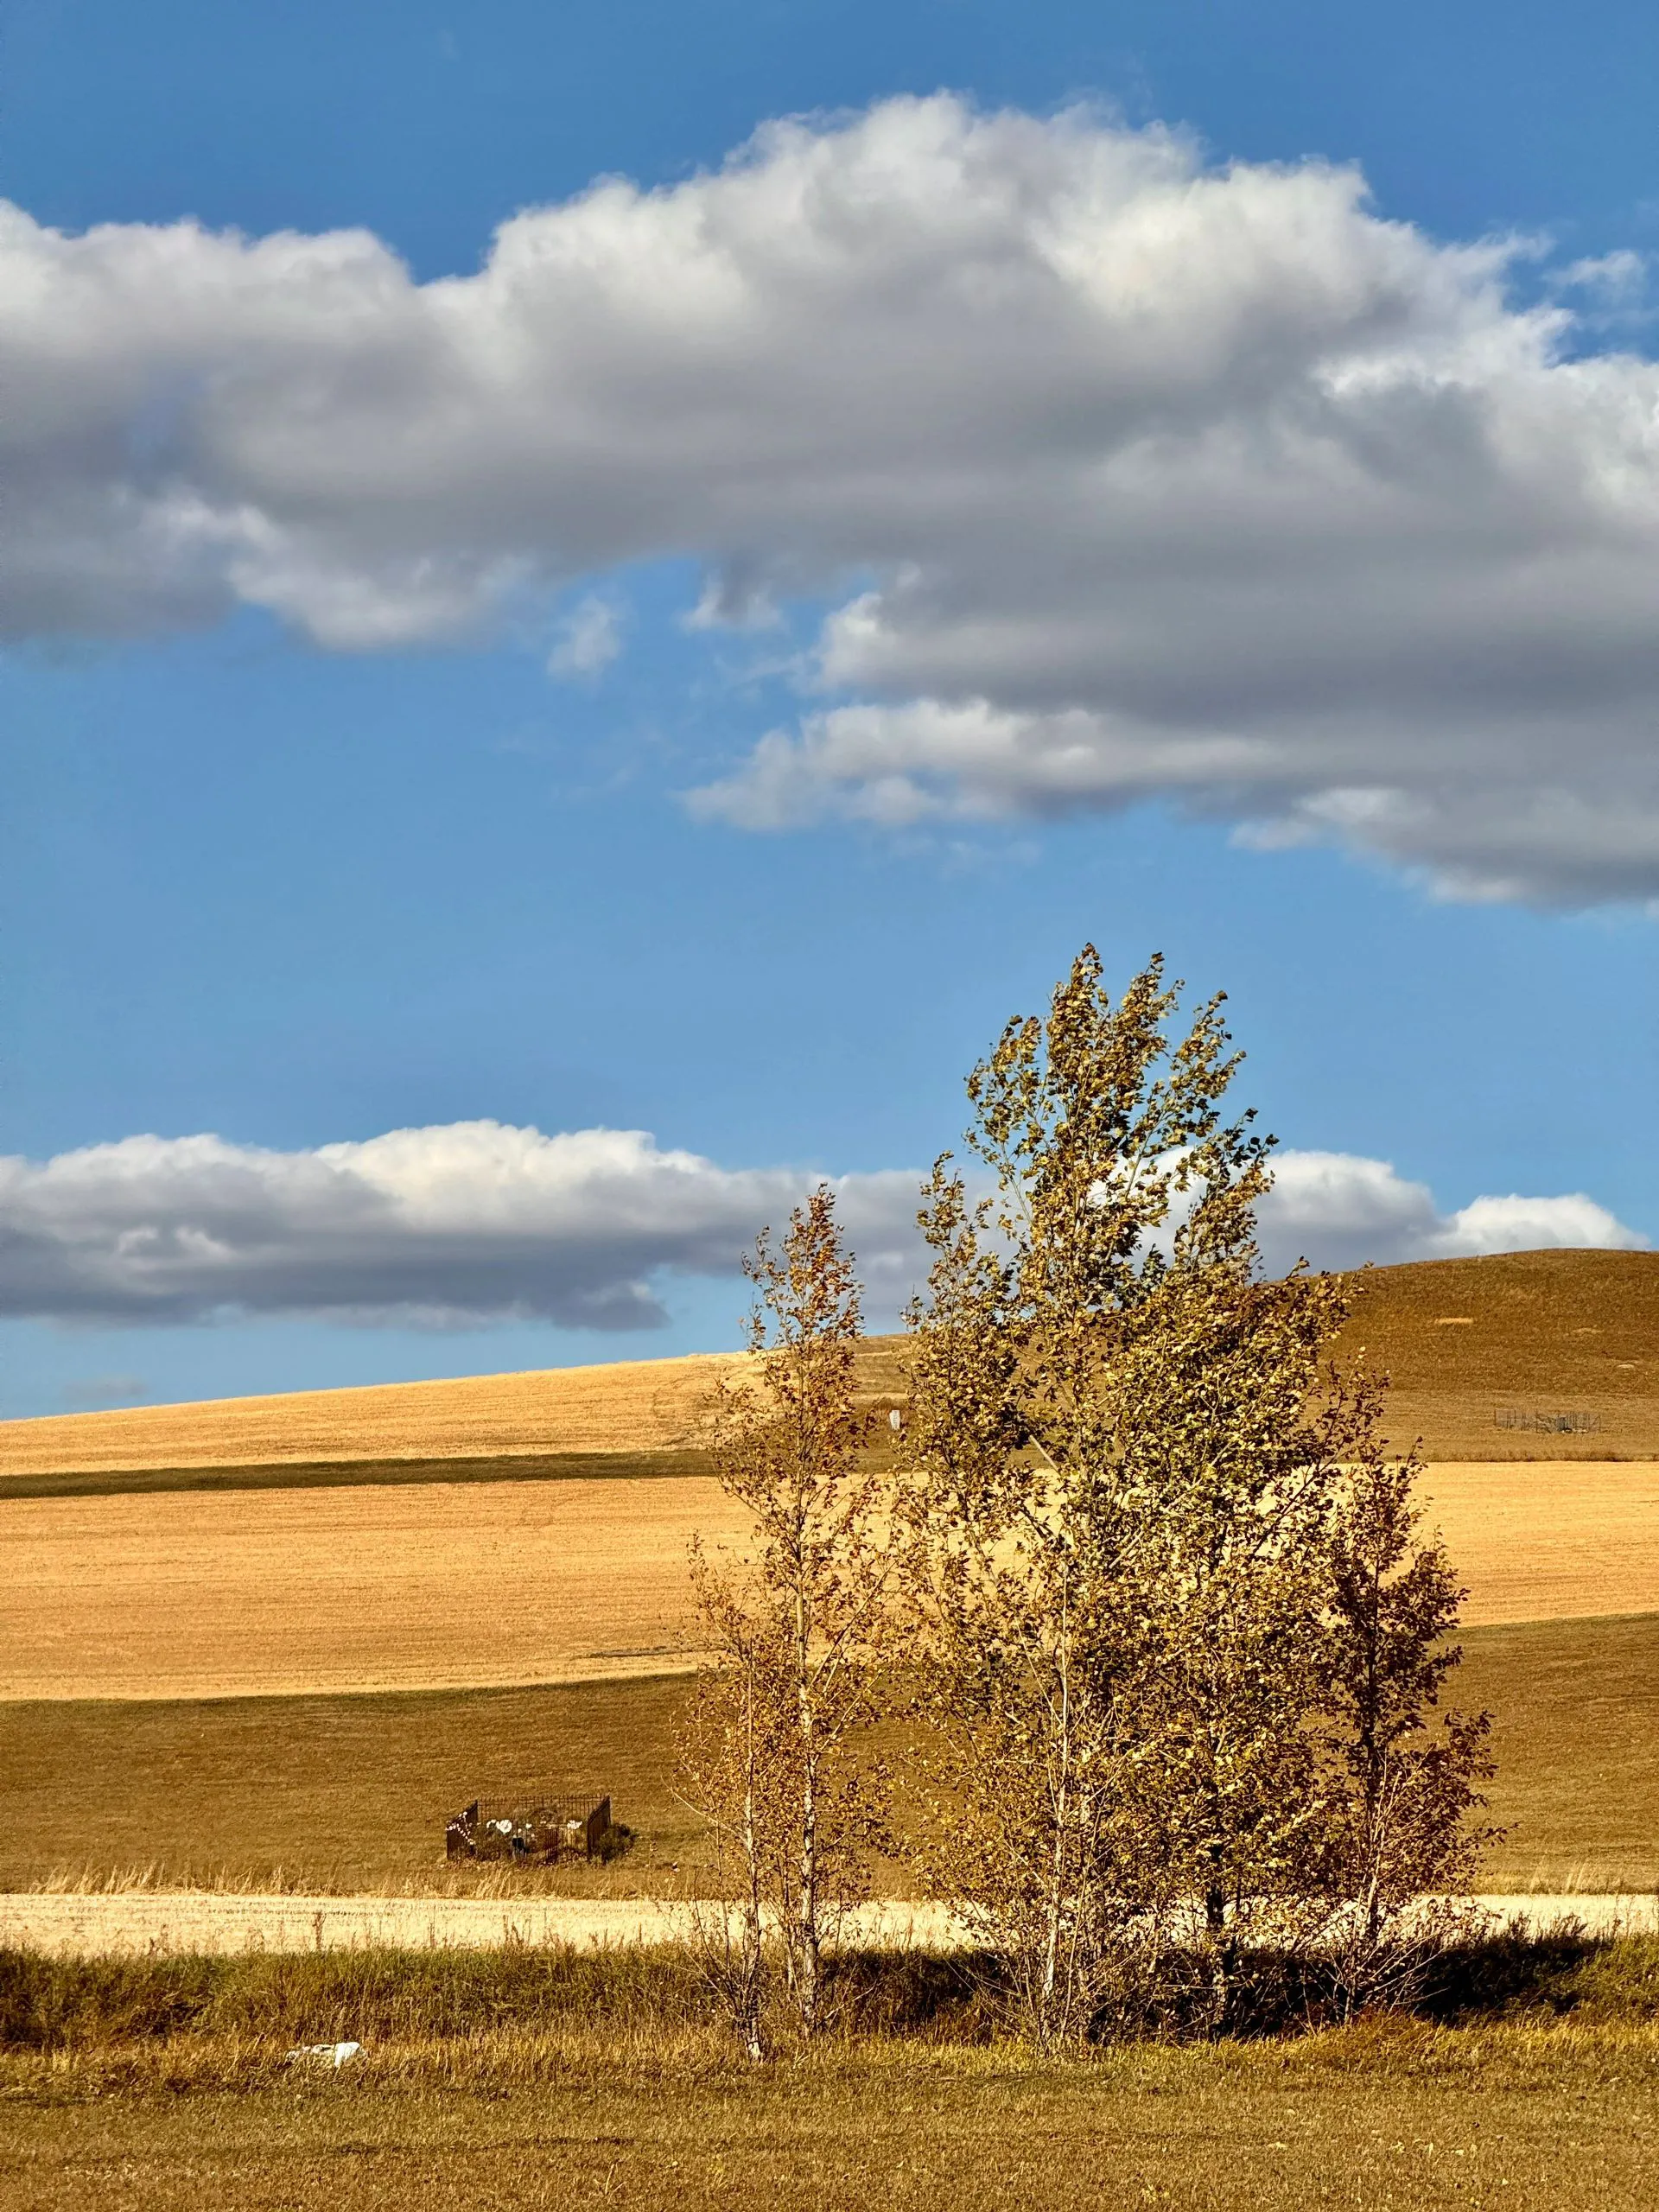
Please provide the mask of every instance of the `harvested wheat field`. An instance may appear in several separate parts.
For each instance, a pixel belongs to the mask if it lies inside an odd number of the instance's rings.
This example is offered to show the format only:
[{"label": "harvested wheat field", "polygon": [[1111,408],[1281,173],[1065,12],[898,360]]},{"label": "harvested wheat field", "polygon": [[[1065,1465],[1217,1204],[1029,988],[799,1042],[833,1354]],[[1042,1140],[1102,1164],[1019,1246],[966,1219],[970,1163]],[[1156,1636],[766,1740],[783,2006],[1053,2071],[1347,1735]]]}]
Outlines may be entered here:
[{"label": "harvested wheat field", "polygon": [[687,1543],[696,1528],[717,1541],[737,1529],[734,1513],[709,1478],[588,1481],[5,1501],[0,1504],[0,1546],[6,1560],[6,1603],[0,1623],[0,1697],[164,1697],[568,1680],[655,1671],[690,1662]]},{"label": "harvested wheat field", "polygon": [[[0,1496],[102,1495],[175,1489],[276,1487],[593,1475],[681,1474],[706,1467],[700,1443],[711,1390],[748,1364],[745,1355],[702,1356],[157,1407],[0,1423]],[[861,1364],[867,1402],[885,1407],[902,1393],[901,1338],[874,1338],[862,1348]]]},{"label": "harvested wheat field", "polygon": [[[740,1520],[710,1478],[668,1478],[0,1500],[0,1541],[7,1562],[7,1601],[0,1624],[0,1698],[182,1697],[546,1681],[653,1672],[690,1662],[687,1548],[696,1530],[720,1541],[738,1534]],[[1473,1624],[1659,1611],[1659,1464],[1489,1465],[1452,1462],[1430,1469],[1424,1487],[1472,1595],[1465,1617]]]},{"label": "harvested wheat field", "polygon": [[1594,1617],[1659,1611],[1659,1462],[1450,1462],[1429,1465],[1420,1485],[1427,1524],[1439,1527],[1471,1593],[1463,1618],[1471,1624]]},{"label": "harvested wheat field", "polygon": [[408,1459],[477,1458],[546,1452],[636,1452],[675,1448],[690,1441],[710,1386],[742,1362],[731,1357],[710,1355],[429,1382],[306,1392],[0,1423],[0,1475]]}]

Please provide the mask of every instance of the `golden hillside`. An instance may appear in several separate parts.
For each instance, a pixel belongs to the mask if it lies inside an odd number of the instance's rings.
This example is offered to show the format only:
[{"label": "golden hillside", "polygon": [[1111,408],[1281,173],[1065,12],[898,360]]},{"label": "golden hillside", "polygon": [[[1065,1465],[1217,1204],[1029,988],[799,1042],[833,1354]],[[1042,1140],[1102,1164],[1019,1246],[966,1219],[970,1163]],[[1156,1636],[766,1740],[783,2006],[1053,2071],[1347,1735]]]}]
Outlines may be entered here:
[{"label": "golden hillside", "polygon": [[700,1356],[416,1382],[303,1392],[54,1417],[0,1424],[0,1475],[353,1461],[434,1459],[647,1452],[671,1449],[690,1440],[701,1399],[715,1380],[738,1363],[725,1356]]},{"label": "golden hillside", "polygon": [[1339,1361],[1365,1360],[1392,1377],[1387,1427],[1399,1442],[1421,1435],[1430,1460],[1659,1458],[1659,1254],[1584,1250],[1519,1253],[1379,1268],[1356,1278],[1356,1309],[1337,1351]]},{"label": "golden hillside", "polygon": [[[1358,1278],[1356,1313],[1338,1347],[1339,1359],[1364,1358],[1393,1376],[1389,1427],[1402,1442],[1420,1434],[1431,1460],[1659,1458],[1659,1254],[1548,1251],[1379,1268]],[[0,1424],[0,1478],[84,1472],[378,1464],[389,1474],[417,1463],[546,1459],[683,1452],[695,1443],[699,1407],[713,1380],[735,1364],[733,1356],[713,1355],[76,1414]],[[866,1391],[877,1402],[902,1392],[901,1339],[872,1338],[862,1355]]]},{"label": "golden hillside", "polygon": [[[351,1465],[384,1468],[447,1461],[492,1463],[681,1453],[696,1446],[701,1414],[714,1382],[743,1365],[742,1355],[700,1356],[158,1406],[0,1423],[0,1479],[36,1475]],[[892,1395],[900,1385],[896,1339],[873,1339],[863,1358],[867,1392],[873,1399]]]}]

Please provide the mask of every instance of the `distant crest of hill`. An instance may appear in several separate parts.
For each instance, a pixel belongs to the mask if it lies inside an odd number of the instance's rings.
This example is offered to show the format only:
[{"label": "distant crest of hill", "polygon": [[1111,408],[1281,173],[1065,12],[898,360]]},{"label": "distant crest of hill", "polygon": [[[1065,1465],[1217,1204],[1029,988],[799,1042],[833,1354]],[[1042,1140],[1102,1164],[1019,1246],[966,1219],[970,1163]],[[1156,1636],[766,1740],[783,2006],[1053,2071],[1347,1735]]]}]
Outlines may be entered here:
[{"label": "distant crest of hill", "polygon": [[1428,1459],[1659,1458],[1659,1253],[1547,1250],[1395,1266],[1354,1276],[1355,1309],[1336,1354],[1344,1363],[1359,1357],[1391,1376],[1387,1426],[1395,1441],[1407,1443],[1420,1433]]},{"label": "distant crest of hill", "polygon": [[[700,1468],[699,1411],[713,1381],[742,1365],[741,1358],[706,1356],[78,1414],[0,1424],[0,1495],[87,1494],[127,1491],[691,1472]],[[1659,1458],[1659,1254],[1552,1250],[1378,1268],[1352,1277],[1356,1310],[1336,1349],[1339,1363],[1363,1360],[1392,1377],[1387,1427],[1402,1446],[1420,1436],[1428,1460]],[[903,1398],[903,1339],[871,1338],[861,1356],[867,1402],[882,1408]]]}]

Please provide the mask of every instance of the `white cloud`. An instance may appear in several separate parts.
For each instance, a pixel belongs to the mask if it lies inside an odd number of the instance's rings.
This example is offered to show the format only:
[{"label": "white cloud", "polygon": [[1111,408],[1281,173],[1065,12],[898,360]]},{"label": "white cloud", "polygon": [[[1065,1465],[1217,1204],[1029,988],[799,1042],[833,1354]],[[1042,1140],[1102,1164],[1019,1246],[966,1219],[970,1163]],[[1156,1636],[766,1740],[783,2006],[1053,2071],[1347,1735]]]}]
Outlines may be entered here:
[{"label": "white cloud", "polygon": [[[644,1132],[591,1129],[553,1135],[486,1121],[414,1129],[291,1154],[232,1144],[215,1136],[137,1137],[60,1155],[42,1164],[0,1159],[0,1317],[174,1324],[221,1315],[302,1313],[367,1323],[458,1325],[524,1315],[600,1331],[648,1328],[662,1322],[661,1275],[733,1276],[760,1226],[779,1228],[815,1178],[790,1168],[725,1169],[690,1152],[662,1149]],[[1302,1256],[1332,1268],[1554,1244],[1641,1248],[1647,1242],[1587,1197],[1479,1198],[1457,1213],[1440,1215],[1426,1186],[1401,1179],[1387,1163],[1344,1154],[1289,1151],[1277,1157],[1277,1185],[1262,1212],[1263,1254],[1275,1270]],[[830,1178],[876,1325],[890,1326],[925,1266],[915,1224],[918,1173],[899,1170]]]},{"label": "white cloud", "polygon": [[[662,1150],[644,1133],[594,1129],[552,1135],[486,1121],[415,1129],[292,1154],[233,1145],[214,1136],[130,1138],[36,1163],[0,1160],[0,1313],[70,1320],[183,1321],[226,1313],[307,1313],[375,1322],[446,1325],[535,1314],[573,1328],[648,1329],[665,1319],[652,1281],[660,1272],[731,1276],[763,1224],[780,1228],[814,1178],[787,1169],[726,1171],[690,1152]],[[874,1306],[891,1313],[907,1293],[913,1272],[917,1177],[906,1173],[836,1178],[842,1221],[859,1251]]]},{"label": "white cloud", "polygon": [[560,678],[594,677],[616,659],[621,652],[622,618],[615,603],[591,594],[560,620],[556,640],[547,661],[548,673]]},{"label": "white cloud", "polygon": [[1548,1248],[1646,1249],[1650,1240],[1623,1225],[1609,1211],[1581,1192],[1552,1198],[1531,1198],[1516,1195],[1478,1198],[1448,1217],[1440,1237],[1440,1255],[1449,1256]]},{"label": "white cloud", "polygon": [[[0,460],[9,484],[0,582],[10,634],[118,633],[215,619],[239,601],[272,608],[328,647],[373,649],[473,632],[524,597],[641,557],[699,556],[712,572],[705,620],[859,586],[824,626],[821,678],[861,702],[778,734],[702,803],[744,823],[1052,812],[1118,805],[1154,794],[1251,826],[1259,842],[1332,838],[1418,867],[1460,894],[1588,902],[1659,893],[1659,369],[1631,354],[1573,353],[1589,326],[1507,299],[1501,245],[1446,245],[1372,213],[1357,174],[1314,163],[1206,168],[1179,137],[1070,116],[978,115],[944,97],[888,102],[847,122],[771,125],[721,170],[650,193],[614,180],[505,224],[477,274],[420,284],[366,232],[244,239],[184,225],[52,232],[13,209],[0,222]],[[1569,274],[1589,296],[1635,281],[1624,257]]]},{"label": "white cloud", "polygon": [[1270,1269],[1281,1272],[1303,1256],[1317,1268],[1337,1268],[1547,1248],[1647,1249],[1649,1240],[1583,1193],[1555,1197],[1481,1196],[1455,1212],[1440,1214],[1428,1186],[1401,1178],[1388,1162],[1345,1154],[1287,1150],[1274,1156],[1274,1185],[1259,1215],[1263,1256]]},{"label": "white cloud", "polygon": [[1640,304],[1646,291],[1649,268],[1645,257],[1631,250],[1620,249],[1599,257],[1578,259],[1561,271],[1558,282],[1562,287],[1580,289],[1593,295],[1604,306],[1615,309]]},{"label": "white cloud", "polygon": [[1058,814],[1091,804],[1120,804],[1167,791],[1204,791],[1221,781],[1244,781],[1260,750],[1246,741],[1218,737],[1206,743],[1185,742],[1154,730],[1129,727],[1075,708],[1029,716],[1001,710],[982,698],[948,704],[930,698],[896,707],[855,704],[808,716],[798,737],[769,732],[738,774],[690,795],[693,813],[756,830],[799,827],[828,812],[893,828],[938,817],[979,821],[1017,813]]}]

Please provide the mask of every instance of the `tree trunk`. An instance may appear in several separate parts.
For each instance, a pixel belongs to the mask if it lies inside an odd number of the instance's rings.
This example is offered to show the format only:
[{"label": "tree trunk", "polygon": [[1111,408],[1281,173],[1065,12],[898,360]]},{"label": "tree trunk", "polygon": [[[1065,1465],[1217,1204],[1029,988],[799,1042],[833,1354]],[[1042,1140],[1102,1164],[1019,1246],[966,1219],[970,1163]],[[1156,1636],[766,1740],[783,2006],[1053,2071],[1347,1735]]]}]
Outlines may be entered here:
[{"label": "tree trunk", "polygon": [[747,1895],[746,1898],[738,2027],[748,2056],[753,2063],[761,2063],[766,2056],[760,2021],[764,1960],[764,1935],[761,1903],[762,1880],[755,1804],[755,1752],[753,1726],[753,1685],[752,1680],[747,1688],[746,1763],[742,1839],[747,1878]]},{"label": "tree trunk", "polygon": [[818,1922],[817,1748],[810,1675],[809,1625],[804,1596],[798,1592],[796,1652],[798,1711],[801,1761],[801,1818],[798,1916],[795,1946],[797,1973],[797,2003],[803,2026],[810,2035],[817,2024],[821,1981],[820,1934]]},{"label": "tree trunk", "polygon": [[1060,1932],[1065,1901],[1066,1859],[1066,1824],[1070,1815],[1071,1770],[1071,1733],[1067,1613],[1063,1610],[1061,1621],[1058,1769],[1052,1803],[1053,1839],[1043,1971],[1040,1994],[1042,2037],[1046,2041],[1058,2029],[1064,2033],[1068,2006],[1061,2000],[1058,1987],[1058,1961]]}]

